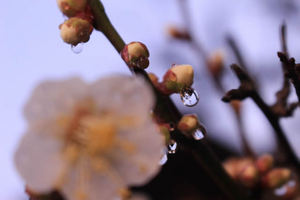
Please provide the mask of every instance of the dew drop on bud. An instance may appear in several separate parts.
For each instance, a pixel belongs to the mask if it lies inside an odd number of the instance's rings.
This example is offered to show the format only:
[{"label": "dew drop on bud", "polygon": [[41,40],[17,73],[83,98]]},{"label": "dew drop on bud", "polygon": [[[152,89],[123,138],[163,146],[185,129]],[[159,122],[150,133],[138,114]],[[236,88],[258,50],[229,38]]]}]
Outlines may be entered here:
[{"label": "dew drop on bud", "polygon": [[192,107],[196,105],[198,103],[199,99],[199,97],[196,91],[192,88],[187,88],[183,89],[180,93],[180,97],[184,105],[188,107]]},{"label": "dew drop on bud", "polygon": [[80,43],[76,45],[71,45],[71,50],[76,54],[78,54],[82,52],[83,48],[83,43]]},{"label": "dew drop on bud", "polygon": [[199,128],[196,130],[195,131],[193,134],[193,138],[196,140],[200,140],[204,138],[205,136],[205,135]]},{"label": "dew drop on bud", "polygon": [[177,144],[175,141],[171,140],[168,146],[168,153],[170,154],[174,154],[176,152]]}]

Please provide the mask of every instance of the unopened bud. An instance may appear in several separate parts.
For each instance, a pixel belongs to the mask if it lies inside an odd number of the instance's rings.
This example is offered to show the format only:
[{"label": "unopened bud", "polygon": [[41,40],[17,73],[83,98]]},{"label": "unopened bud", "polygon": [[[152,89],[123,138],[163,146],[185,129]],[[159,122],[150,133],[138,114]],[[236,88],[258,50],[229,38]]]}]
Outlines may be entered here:
[{"label": "unopened bud", "polygon": [[169,34],[172,38],[182,40],[191,40],[191,37],[189,33],[185,30],[181,30],[178,28],[174,26],[169,26],[167,29],[168,36]]},{"label": "unopened bud", "polygon": [[143,43],[139,42],[132,42],[128,44],[127,44],[121,52],[122,59],[127,63],[129,67],[135,68],[140,68],[144,69],[148,67],[149,65],[149,52],[147,48]]},{"label": "unopened bud", "polygon": [[262,182],[265,187],[270,189],[277,188],[281,186],[287,182],[291,177],[291,170],[290,170],[286,168],[277,168],[270,171],[262,178]]},{"label": "unopened bud", "polygon": [[180,93],[183,89],[188,88],[190,88],[193,83],[194,73],[193,67],[190,65],[174,65],[174,66],[170,68],[164,76],[163,81],[164,88],[170,93]]},{"label": "unopened bud", "polygon": [[222,73],[224,68],[223,53],[221,51],[217,51],[208,59],[207,63],[208,69],[212,75],[212,76],[216,78],[220,77],[221,73]]},{"label": "unopened bud", "polygon": [[247,158],[248,157],[244,158],[233,158],[226,160],[223,164],[223,166],[227,172],[232,178],[237,179],[241,173],[245,170],[247,166],[249,166],[253,165],[253,160],[251,158]]},{"label": "unopened bud", "polygon": [[80,43],[89,41],[90,35],[92,33],[93,27],[89,22],[83,19],[75,17],[72,17],[63,23],[60,27],[61,32],[61,36],[64,42],[71,44],[75,46]]},{"label": "unopened bud", "polygon": [[196,115],[191,114],[189,115],[184,115],[180,120],[177,126],[178,126],[178,129],[184,133],[191,133],[195,131],[199,126],[198,119]]},{"label": "unopened bud", "polygon": [[256,166],[260,174],[263,174],[270,170],[273,166],[274,160],[273,156],[269,155],[270,154],[266,154],[261,156],[256,160]]},{"label": "unopened bud", "polygon": [[85,10],[86,4],[87,4],[87,0],[57,0],[57,3],[59,8],[63,14],[69,17],[73,17],[74,16],[78,13]]},{"label": "unopened bud", "polygon": [[244,168],[240,173],[238,176],[239,181],[245,186],[248,187],[252,187],[257,183],[259,175],[258,171],[256,167],[253,163],[251,163],[244,167]]}]

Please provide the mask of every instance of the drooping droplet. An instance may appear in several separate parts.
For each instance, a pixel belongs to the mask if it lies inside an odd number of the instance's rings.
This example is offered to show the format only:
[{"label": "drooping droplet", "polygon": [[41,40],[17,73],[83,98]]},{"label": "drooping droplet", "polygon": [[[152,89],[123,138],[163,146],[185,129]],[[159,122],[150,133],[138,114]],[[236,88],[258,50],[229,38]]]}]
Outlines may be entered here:
[{"label": "drooping droplet", "polygon": [[168,158],[166,153],[164,153],[161,158],[159,162],[160,165],[163,165],[167,162]]},{"label": "drooping droplet", "polygon": [[176,153],[177,145],[177,143],[175,141],[171,140],[168,146],[168,152],[169,154],[173,154]]},{"label": "drooping droplet", "polygon": [[180,96],[182,101],[184,105],[188,107],[192,107],[196,105],[199,101],[199,97],[197,92],[192,88],[187,88],[183,89],[180,93]]},{"label": "drooping droplet", "polygon": [[197,128],[193,134],[193,138],[196,140],[200,140],[204,138],[205,136],[204,132],[199,128],[198,129]]},{"label": "drooping droplet", "polygon": [[81,53],[83,49],[83,44],[85,43],[80,43],[76,45],[71,45],[71,50],[76,54],[77,54]]}]

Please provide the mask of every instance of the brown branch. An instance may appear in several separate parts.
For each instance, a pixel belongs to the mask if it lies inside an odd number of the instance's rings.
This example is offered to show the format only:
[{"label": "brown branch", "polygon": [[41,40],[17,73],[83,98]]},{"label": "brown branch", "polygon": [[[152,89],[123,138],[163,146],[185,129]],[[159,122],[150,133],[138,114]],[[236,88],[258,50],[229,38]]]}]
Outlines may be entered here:
[{"label": "brown branch", "polygon": [[261,97],[257,91],[254,85],[252,78],[241,68],[235,64],[231,66],[231,67],[234,72],[240,81],[241,85],[238,89],[231,90],[221,99],[225,102],[229,102],[233,100],[242,100],[246,98],[251,98],[260,109],[266,117],[272,126],[276,134],[279,143],[284,152],[286,159],[293,164],[298,167],[300,167],[297,156],[296,155],[291,147],[281,126],[279,123],[279,118],[265,102]]},{"label": "brown branch", "polygon": [[[183,133],[182,133],[177,130],[175,140],[185,148],[190,151],[194,157],[201,165],[210,176],[214,182],[218,185],[222,192],[226,195],[228,199],[238,199],[236,200],[248,199],[247,195],[234,182],[228,175],[223,168],[221,164],[216,157],[204,140],[196,141],[192,139],[186,138]],[[122,39],[110,22],[104,10],[102,3],[98,0],[89,0],[89,5],[91,6],[95,19],[95,29],[102,31],[118,52],[119,53],[121,52],[125,45],[124,41]],[[154,109],[154,112],[162,116],[169,116],[164,121],[171,123],[177,123],[180,119],[182,115],[178,110],[172,101],[169,96],[163,95],[154,87],[145,71],[141,69],[134,69],[134,73],[141,75],[147,80],[152,87],[156,96],[156,105]],[[162,112],[167,114],[161,115]]]}]

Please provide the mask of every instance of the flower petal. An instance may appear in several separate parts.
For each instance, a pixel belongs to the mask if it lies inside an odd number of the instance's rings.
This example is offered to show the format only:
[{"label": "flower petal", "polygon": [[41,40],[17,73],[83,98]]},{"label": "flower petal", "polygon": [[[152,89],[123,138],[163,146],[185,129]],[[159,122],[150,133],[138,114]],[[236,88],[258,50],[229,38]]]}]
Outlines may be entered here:
[{"label": "flower petal", "polygon": [[70,111],[73,107],[75,102],[85,97],[86,97],[87,87],[85,83],[79,78],[73,78],[62,81],[47,81],[40,84],[35,88],[31,97],[25,106],[24,110],[24,114],[26,118],[29,122],[38,120],[47,119],[51,118],[56,117],[61,113],[66,113]]},{"label": "flower petal", "polygon": [[120,175],[128,185],[132,184],[137,185],[142,184],[148,181],[155,175],[156,175],[160,168],[159,162],[161,158],[163,150],[165,147],[163,138],[156,127],[150,118],[147,122],[134,129],[130,130],[125,130],[120,133],[120,136],[124,141],[134,145],[136,150],[133,152],[129,152],[121,148],[115,155],[112,166],[114,166]]},{"label": "flower petal", "polygon": [[133,77],[122,75],[112,76],[101,79],[92,85],[92,94],[97,104],[100,111],[107,111],[115,113],[120,116],[141,116],[139,117],[147,116],[152,108],[154,101],[153,94],[151,89],[144,80],[140,77]]},{"label": "flower petal", "polygon": [[49,134],[45,134],[42,132],[50,132],[54,129],[46,126],[40,126],[38,127],[32,128],[29,132],[24,135],[17,150],[15,154],[15,161],[16,167],[30,189],[35,192],[40,193],[44,193],[52,191],[55,188],[65,169],[65,162],[63,162],[61,150],[62,148],[62,144],[57,138],[53,137]]},{"label": "flower petal", "polygon": [[94,169],[90,167],[90,162],[86,160],[88,162],[82,162],[82,159],[80,163],[79,161],[74,167],[70,169],[65,179],[66,180],[62,186],[61,191],[64,196],[69,200],[73,200],[86,199],[90,200],[109,199],[114,199],[119,196],[118,191],[126,185],[121,184],[117,181],[114,181],[111,177],[104,173],[99,173],[99,171],[94,171]]}]

